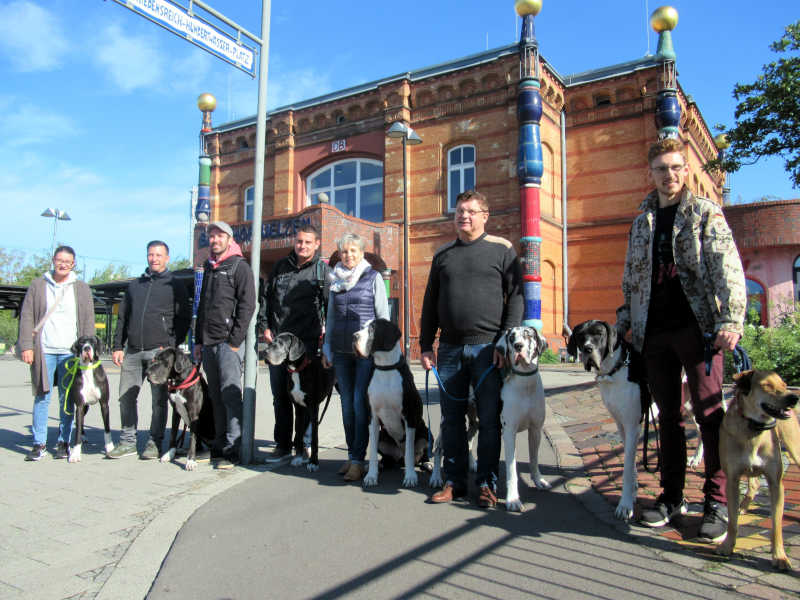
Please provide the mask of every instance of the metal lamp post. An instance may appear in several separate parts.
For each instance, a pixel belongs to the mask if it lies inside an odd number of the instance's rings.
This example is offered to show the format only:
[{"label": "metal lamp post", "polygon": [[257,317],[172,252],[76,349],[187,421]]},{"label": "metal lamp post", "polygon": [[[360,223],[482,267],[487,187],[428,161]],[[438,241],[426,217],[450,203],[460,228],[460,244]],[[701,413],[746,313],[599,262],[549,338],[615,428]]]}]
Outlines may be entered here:
[{"label": "metal lamp post", "polygon": [[59,220],[68,221],[72,220],[66,212],[56,208],[48,208],[40,215],[49,218],[53,218],[53,233],[51,251],[51,255],[54,253],[56,245],[57,224]]},{"label": "metal lamp post", "polygon": [[410,352],[410,310],[409,279],[409,215],[407,185],[408,180],[407,163],[407,153],[406,148],[407,144],[415,145],[422,143],[422,140],[414,130],[400,121],[395,121],[386,132],[387,137],[402,139],[403,165],[403,265],[404,335],[404,350],[407,358]]}]

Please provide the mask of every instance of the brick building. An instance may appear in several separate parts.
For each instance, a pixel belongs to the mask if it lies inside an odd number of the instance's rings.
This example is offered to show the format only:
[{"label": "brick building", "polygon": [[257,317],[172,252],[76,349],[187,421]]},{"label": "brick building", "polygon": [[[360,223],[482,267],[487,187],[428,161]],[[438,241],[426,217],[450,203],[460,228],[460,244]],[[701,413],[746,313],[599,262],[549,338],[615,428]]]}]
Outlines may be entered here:
[{"label": "brick building", "polygon": [[726,206],[723,211],[733,232],[745,269],[748,297],[748,306],[756,311],[756,320],[766,326],[776,326],[787,313],[794,311],[795,303],[800,301],[800,199],[796,199]]},{"label": "brick building", "polygon": [[[407,72],[273,110],[268,114],[261,255],[262,275],[290,249],[296,223],[307,219],[321,228],[323,257],[331,257],[339,234],[353,229],[368,239],[368,251],[380,255],[390,272],[390,294],[402,315],[403,284],[402,243],[403,199],[402,141],[384,135],[390,124],[399,120],[409,124],[424,142],[407,148],[409,212],[411,346],[415,355],[421,307],[431,259],[437,247],[454,238],[452,212],[456,195],[472,186],[487,194],[492,208],[487,230],[514,242],[519,252],[520,206],[517,160],[519,128],[517,118],[517,85],[520,78],[519,46],[515,44],[426,68]],[[656,96],[665,65],[652,56],[572,75],[561,74],[542,57],[540,82],[543,111],[540,126],[544,167],[541,186],[541,258],[543,331],[554,347],[562,346],[561,327],[590,318],[613,319],[622,297],[620,288],[628,229],[648,191],[646,152],[658,135],[654,119]],[[211,220],[222,219],[234,225],[235,235],[248,254],[253,200],[253,166],[256,131],[255,117],[213,127],[204,137],[211,164]],[[704,172],[700,165],[717,155],[712,136],[695,102],[678,87],[681,110],[680,137],[688,144],[692,190],[718,202],[722,201],[722,177]],[[208,251],[202,224],[195,230],[195,259],[199,265]]]}]

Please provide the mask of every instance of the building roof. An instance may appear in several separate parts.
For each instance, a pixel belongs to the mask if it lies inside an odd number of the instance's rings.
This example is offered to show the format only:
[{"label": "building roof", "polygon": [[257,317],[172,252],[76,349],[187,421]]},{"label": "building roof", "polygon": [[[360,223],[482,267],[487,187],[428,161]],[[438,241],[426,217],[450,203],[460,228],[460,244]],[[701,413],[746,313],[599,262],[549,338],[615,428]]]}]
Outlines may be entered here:
[{"label": "building roof", "polygon": [[[389,83],[406,80],[414,82],[491,62],[503,57],[518,54],[520,45],[515,43],[509,45],[470,55],[461,58],[411,71],[397,74],[308,99],[281,106],[267,112],[267,118],[291,110],[296,111],[327,103],[374,90]],[[616,77],[658,65],[659,61],[656,56],[650,55],[639,59],[565,76],[561,75],[548,60],[541,57],[542,61],[559,81],[566,87],[575,86],[608,78]],[[221,124],[211,130],[215,133],[221,133],[254,125],[257,117],[253,116]]]}]

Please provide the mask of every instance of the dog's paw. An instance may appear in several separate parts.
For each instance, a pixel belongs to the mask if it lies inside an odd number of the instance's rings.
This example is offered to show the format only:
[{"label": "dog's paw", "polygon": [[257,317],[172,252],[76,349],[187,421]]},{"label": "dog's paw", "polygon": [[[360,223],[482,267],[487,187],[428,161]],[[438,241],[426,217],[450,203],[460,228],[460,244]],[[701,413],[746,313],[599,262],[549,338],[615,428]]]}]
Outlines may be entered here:
[{"label": "dog's paw", "polygon": [[429,486],[433,488],[440,488],[444,486],[444,482],[440,474],[435,473],[430,475],[429,482]]},{"label": "dog's paw", "polygon": [[301,456],[296,456],[292,459],[290,463],[292,467],[297,467],[302,466],[305,462],[304,458],[301,454]]},{"label": "dog's paw", "polygon": [[362,483],[364,487],[372,487],[378,485],[378,474],[370,471],[363,479]]},{"label": "dog's paw", "polygon": [[792,569],[791,562],[788,557],[784,554],[783,556],[773,557],[772,560],[772,565],[774,569],[781,571],[788,571]]},{"label": "dog's paw", "polygon": [[403,480],[402,485],[407,488],[416,487],[418,484],[418,477],[416,472],[412,469],[408,469]]},{"label": "dog's paw", "polygon": [[546,490],[551,488],[551,484],[546,481],[545,479],[539,476],[532,477],[532,481],[535,487],[540,490]]},{"label": "dog's paw", "polygon": [[518,497],[516,498],[507,498],[505,503],[507,511],[512,512],[522,512],[523,508],[523,504],[520,498]]},{"label": "dog's paw", "polygon": [[701,463],[703,458],[702,453],[696,453],[690,457],[687,461],[687,467],[693,469],[697,469]]},{"label": "dog's paw", "polygon": [[69,463],[73,463],[80,462],[82,453],[81,450],[81,446],[82,445],[78,444],[69,450],[69,454],[68,461]]},{"label": "dog's paw", "polygon": [[307,471],[311,473],[315,472],[319,470],[319,466],[320,465],[309,462],[306,465]]},{"label": "dog's paw", "polygon": [[[187,460],[185,467],[185,470],[189,471],[193,471],[197,469],[197,464],[196,460]],[[163,458],[162,456],[162,460],[163,462]]]},{"label": "dog's paw", "polygon": [[617,506],[615,510],[615,517],[620,520],[627,522],[633,518],[634,511],[632,505],[625,504],[621,501]]},{"label": "dog's paw", "polygon": [[729,539],[725,539],[727,540],[723,542],[715,549],[716,554],[723,556],[731,556],[733,552],[734,543],[731,543]]},{"label": "dog's paw", "polygon": [[166,463],[171,462],[174,458],[176,454],[176,450],[175,448],[171,448],[159,458],[161,463]]}]

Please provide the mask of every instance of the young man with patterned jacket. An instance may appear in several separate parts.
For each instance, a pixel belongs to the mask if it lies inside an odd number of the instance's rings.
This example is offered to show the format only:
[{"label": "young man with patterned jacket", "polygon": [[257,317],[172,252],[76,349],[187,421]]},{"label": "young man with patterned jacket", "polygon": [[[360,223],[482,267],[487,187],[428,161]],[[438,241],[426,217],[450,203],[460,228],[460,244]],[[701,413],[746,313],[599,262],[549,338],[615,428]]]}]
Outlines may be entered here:
[{"label": "young man with patterned jacket", "polygon": [[[663,491],[652,508],[643,511],[641,521],[645,526],[660,527],[688,510],[683,496],[686,464],[686,437],[681,415],[681,368],[686,372],[694,414],[699,425],[705,453],[704,515],[698,537],[701,542],[719,542],[725,538],[727,529],[726,477],[721,468],[719,453],[719,431],[724,413],[722,403],[723,351],[734,349],[742,334],[746,305],[745,279],[740,257],[720,206],[709,200],[695,196],[685,184],[689,173],[685,147],[679,140],[666,139],[653,144],[648,155],[650,175],[656,189],[646,197],[630,231],[622,286],[625,303],[617,309],[617,329],[624,334],[630,328],[634,348],[644,354],[650,388],[659,409],[659,431],[662,455],[661,480]],[[712,351],[710,375],[706,375],[706,343]]]}]

